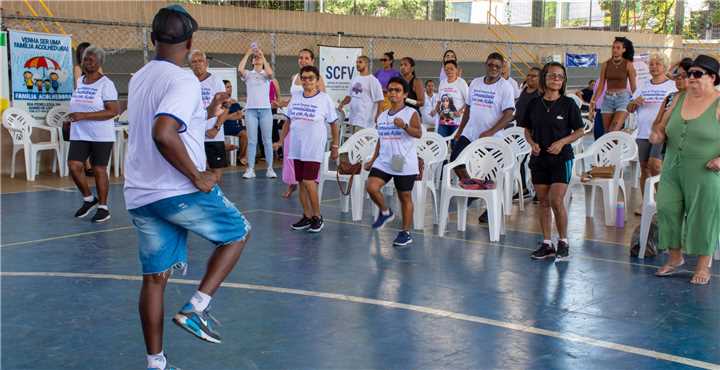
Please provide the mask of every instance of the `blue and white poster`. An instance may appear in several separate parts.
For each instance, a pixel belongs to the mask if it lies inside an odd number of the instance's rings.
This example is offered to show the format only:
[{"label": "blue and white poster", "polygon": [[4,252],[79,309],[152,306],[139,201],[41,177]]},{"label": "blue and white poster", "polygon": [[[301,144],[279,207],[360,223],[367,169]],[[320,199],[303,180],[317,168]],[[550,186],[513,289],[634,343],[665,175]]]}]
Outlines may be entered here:
[{"label": "blue and white poster", "polygon": [[356,58],[362,54],[362,48],[348,47],[340,47],[320,46],[319,54],[320,56],[320,73],[325,82],[326,92],[331,98],[336,103],[342,100],[347,94],[352,79],[356,72]]},{"label": "blue and white poster", "polygon": [[50,109],[57,105],[70,100],[73,90],[73,71],[71,41],[72,36],[9,30],[11,81],[13,106],[28,111],[35,119],[43,120]]},{"label": "blue and white poster", "polygon": [[598,58],[597,54],[593,53],[587,54],[578,54],[566,53],[565,64],[567,68],[598,68]]}]

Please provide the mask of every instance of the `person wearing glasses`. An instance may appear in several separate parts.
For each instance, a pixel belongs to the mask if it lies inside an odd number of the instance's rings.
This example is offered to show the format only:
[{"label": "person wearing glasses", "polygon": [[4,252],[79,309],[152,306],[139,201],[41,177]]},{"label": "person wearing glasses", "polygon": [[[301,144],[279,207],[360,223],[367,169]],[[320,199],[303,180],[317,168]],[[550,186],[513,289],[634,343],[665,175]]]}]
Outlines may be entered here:
[{"label": "person wearing glasses", "polygon": [[[643,195],[645,181],[650,176],[658,175],[663,157],[663,144],[650,144],[649,138],[652,125],[667,95],[676,91],[675,82],[667,78],[666,73],[667,58],[659,53],[654,53],[649,56],[649,71],[652,78],[641,85],[636,92],[633,99],[628,105],[628,112],[636,112],[637,130],[637,136],[636,140],[641,171],[640,182],[640,190]],[[642,210],[638,207],[634,213],[639,216]]]},{"label": "person wearing glasses", "polygon": [[324,223],[320,211],[317,181],[327,139],[327,124],[331,127],[332,140],[330,160],[336,160],[338,156],[339,131],[336,122],[338,118],[336,108],[331,98],[325,93],[319,90],[320,73],[315,66],[308,65],[301,68],[300,73],[300,79],[303,85],[303,92],[293,94],[288,106],[288,125],[290,140],[290,145],[288,157],[293,160],[295,177],[299,185],[299,196],[303,211],[303,217],[290,227],[294,230],[305,230],[312,233],[318,233],[323,229]]},{"label": "person wearing glasses", "polygon": [[[633,43],[625,37],[616,37],[612,45],[612,57],[601,65],[600,75],[595,95],[591,98],[589,112],[591,120],[594,115],[598,94],[605,91],[601,110],[604,132],[618,131],[623,128],[627,115],[627,106],[631,99],[631,94],[636,92],[636,71],[633,65],[634,51]],[[630,85],[630,91],[626,88]]]},{"label": "person wearing glasses", "polygon": [[394,68],[394,51],[390,51],[383,54],[383,56],[380,60],[382,64],[382,68],[374,72],[374,76],[378,79],[381,85],[384,95],[384,100],[380,107],[381,112],[387,109],[389,109],[390,103],[387,97],[387,85],[390,79],[394,77],[401,77],[400,72]]},{"label": "person wearing glasses", "polygon": [[[565,95],[567,76],[565,68],[561,63],[551,62],[546,64],[540,74],[540,84],[543,95],[532,100],[525,111],[524,118],[520,120],[519,125],[525,128],[525,136],[532,149],[532,157],[529,164],[533,182],[540,204],[539,222],[543,233],[543,239],[530,258],[538,260],[555,258],[557,262],[569,259],[569,243],[567,238],[568,220],[567,210],[564,205],[564,199],[571,176],[574,156],[571,144],[584,135],[584,127],[580,110],[574,100]],[[556,249],[552,241],[552,220],[554,215],[559,236]]]},{"label": "person wearing glasses", "polygon": [[673,99],[667,124],[659,123],[654,129],[650,139],[654,143],[667,142],[667,151],[662,171],[662,176],[656,197],[659,238],[658,248],[662,250],[669,249],[669,259],[656,273],[657,276],[670,276],[677,272],[684,263],[683,253],[697,257],[697,263],[690,283],[700,285],[708,284],[711,278],[710,266],[711,257],[718,245],[720,234],[720,93],[715,89],[720,83],[720,65],[716,59],[706,55],[699,55],[688,70],[687,90]]},{"label": "person wearing glasses", "polygon": [[393,242],[394,246],[405,246],[413,242],[410,233],[413,221],[412,189],[419,173],[419,163],[416,150],[417,140],[422,135],[422,131],[419,114],[414,108],[406,106],[405,102],[410,88],[404,78],[392,78],[388,84],[388,93],[391,103],[391,108],[381,113],[377,121],[377,127],[379,138],[372,159],[365,164],[365,168],[370,171],[366,189],[371,198],[380,210],[377,218],[371,227],[379,229],[395,218],[391,209],[386,206],[384,196],[381,191],[382,187],[392,180],[397,190],[401,205],[403,227]]}]

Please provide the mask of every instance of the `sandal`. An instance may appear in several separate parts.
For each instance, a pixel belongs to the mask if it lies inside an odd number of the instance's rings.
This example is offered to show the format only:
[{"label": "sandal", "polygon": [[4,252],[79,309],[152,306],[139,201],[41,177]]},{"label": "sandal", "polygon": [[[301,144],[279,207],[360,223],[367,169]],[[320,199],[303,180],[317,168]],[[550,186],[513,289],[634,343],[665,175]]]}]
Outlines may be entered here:
[{"label": "sandal", "polygon": [[665,277],[670,276],[678,272],[679,268],[684,265],[685,262],[683,258],[679,264],[675,265],[669,263],[669,262],[664,265],[658,269],[658,270],[655,274],[655,276],[661,277]]},{"label": "sandal", "polygon": [[690,281],[691,284],[698,285],[707,285],[711,278],[710,270],[704,269],[700,271],[696,271],[693,275]]}]

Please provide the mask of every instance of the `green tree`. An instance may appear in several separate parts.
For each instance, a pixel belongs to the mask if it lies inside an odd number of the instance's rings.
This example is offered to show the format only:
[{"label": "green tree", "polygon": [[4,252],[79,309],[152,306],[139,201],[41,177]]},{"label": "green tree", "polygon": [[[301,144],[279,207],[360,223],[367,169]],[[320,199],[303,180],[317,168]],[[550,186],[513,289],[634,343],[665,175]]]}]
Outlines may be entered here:
[{"label": "green tree", "polygon": [[[623,0],[622,3],[622,10],[620,14],[620,25],[626,25],[630,28],[636,27],[637,29],[651,31],[655,33],[669,34],[673,32],[674,26],[674,10],[676,1],[683,1],[681,0]],[[611,13],[612,3],[621,0],[601,0],[601,9],[605,12],[604,21],[605,25],[611,25]]]},{"label": "green tree", "polygon": [[428,8],[428,0],[324,0],[324,11],[327,13],[349,15],[356,15],[386,17],[409,19],[426,19]]}]

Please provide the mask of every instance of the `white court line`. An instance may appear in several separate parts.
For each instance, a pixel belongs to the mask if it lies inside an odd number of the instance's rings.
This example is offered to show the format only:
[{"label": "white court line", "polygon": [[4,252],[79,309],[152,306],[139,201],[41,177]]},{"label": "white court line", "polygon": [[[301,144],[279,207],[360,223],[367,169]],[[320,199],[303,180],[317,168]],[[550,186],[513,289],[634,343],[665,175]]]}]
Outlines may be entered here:
[{"label": "white court line", "polygon": [[77,191],[73,189],[75,188],[68,188],[56,187],[44,185],[33,185],[34,188],[38,188],[43,189],[52,190],[64,192],[68,192],[73,193]]},{"label": "white court line", "polygon": [[[566,333],[538,328],[527,325],[497,320],[428,307],[342,294],[311,291],[252,284],[232,283],[222,283],[223,287],[321,298],[340,301],[371,305],[415,312],[456,320],[470,322],[531,334],[539,335],[616,351],[627,353],[704,369],[720,370],[720,365],[642,348],[625,345],[570,333]],[[142,276],[110,274],[74,273],[52,272],[1,272],[0,276],[7,277],[54,277],[88,279],[98,279],[128,281],[142,281]],[[170,283],[186,285],[198,285],[201,281],[185,279],[169,279]]]}]

